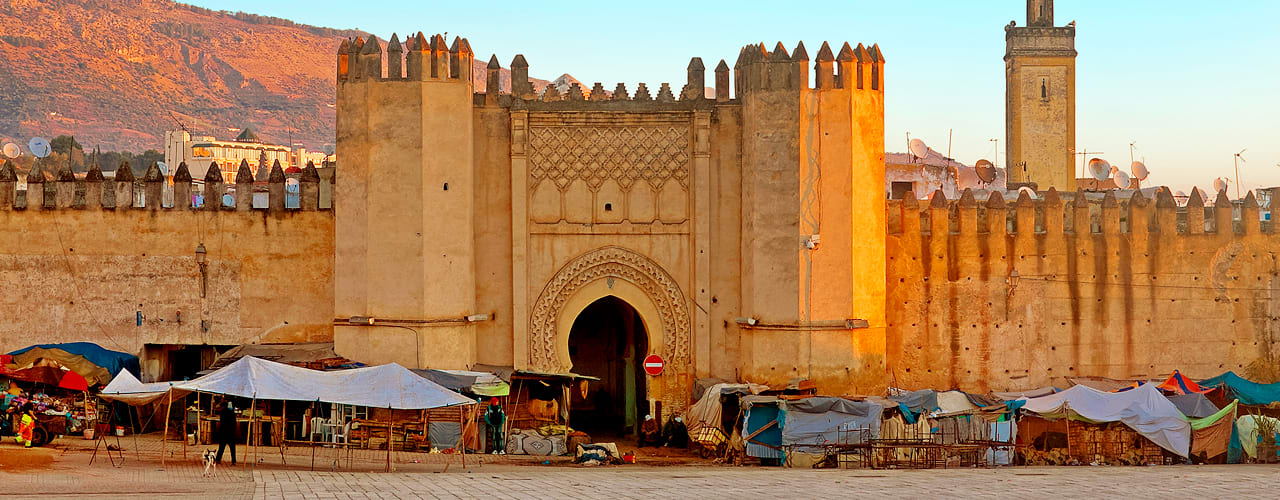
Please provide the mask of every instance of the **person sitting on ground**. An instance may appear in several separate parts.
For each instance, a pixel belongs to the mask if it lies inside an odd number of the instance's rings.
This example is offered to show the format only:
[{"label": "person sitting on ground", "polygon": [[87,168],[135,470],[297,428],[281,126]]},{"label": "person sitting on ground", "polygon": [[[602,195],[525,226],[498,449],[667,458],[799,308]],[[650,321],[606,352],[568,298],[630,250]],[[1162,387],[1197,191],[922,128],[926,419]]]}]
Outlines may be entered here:
[{"label": "person sitting on ground", "polygon": [[675,416],[664,425],[662,438],[666,446],[676,448],[687,448],[688,444],[688,431],[680,416]]},{"label": "person sitting on ground", "polygon": [[659,424],[652,415],[646,415],[642,424],[641,424],[638,442],[638,447],[655,446],[662,446],[662,439]]}]

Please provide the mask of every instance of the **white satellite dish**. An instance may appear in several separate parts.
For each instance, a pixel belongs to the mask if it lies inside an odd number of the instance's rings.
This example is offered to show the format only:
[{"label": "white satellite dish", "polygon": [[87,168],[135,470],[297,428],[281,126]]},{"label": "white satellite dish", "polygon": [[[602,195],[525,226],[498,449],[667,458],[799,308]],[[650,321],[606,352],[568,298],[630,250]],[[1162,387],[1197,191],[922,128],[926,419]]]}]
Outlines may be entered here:
[{"label": "white satellite dish", "polygon": [[1133,177],[1141,181],[1145,180],[1149,175],[1150,172],[1143,162],[1139,161],[1133,161],[1131,165],[1130,171]]},{"label": "white satellite dish", "polygon": [[21,153],[20,147],[14,143],[10,142],[3,145],[3,154],[10,159],[19,157]]},{"label": "white satellite dish", "polygon": [[1101,181],[1107,180],[1110,177],[1112,169],[1111,165],[1105,160],[1098,158],[1093,158],[1089,160],[1088,167],[1089,172],[1096,180]]},{"label": "white satellite dish", "polygon": [[49,143],[46,139],[39,137],[35,137],[30,140],[28,144],[29,148],[33,155],[39,158],[47,157],[51,152],[51,148]]},{"label": "white satellite dish", "polygon": [[909,149],[912,155],[919,158],[926,158],[928,154],[928,148],[924,141],[917,139],[911,139],[909,142]]},{"label": "white satellite dish", "polygon": [[1220,193],[1226,191],[1229,183],[1229,180],[1224,177],[1219,177],[1214,180],[1213,184],[1215,191]]},{"label": "white satellite dish", "polygon": [[1026,193],[1030,198],[1030,199],[1034,200],[1037,198],[1036,191],[1027,186],[1019,187],[1019,196],[1020,198],[1022,193]]},{"label": "white satellite dish", "polygon": [[1130,187],[1131,181],[1130,175],[1117,169],[1113,172],[1112,177],[1115,184],[1118,189],[1127,189]]},{"label": "white satellite dish", "polygon": [[162,175],[168,175],[168,168],[166,163],[164,162],[157,162],[157,165]]},{"label": "white satellite dish", "polygon": [[1199,195],[1202,201],[1203,200],[1209,200],[1209,198],[1207,192],[1202,188],[1196,187],[1195,190]]}]

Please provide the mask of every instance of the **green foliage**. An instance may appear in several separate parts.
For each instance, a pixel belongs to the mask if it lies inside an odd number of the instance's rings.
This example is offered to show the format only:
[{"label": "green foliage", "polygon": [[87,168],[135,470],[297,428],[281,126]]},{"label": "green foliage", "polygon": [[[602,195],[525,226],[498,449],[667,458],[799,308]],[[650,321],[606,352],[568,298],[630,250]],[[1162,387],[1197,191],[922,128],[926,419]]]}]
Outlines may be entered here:
[{"label": "green foliage", "polygon": [[74,136],[60,135],[50,141],[50,145],[53,152],[64,154],[70,154],[73,149],[84,149],[76,140]]}]

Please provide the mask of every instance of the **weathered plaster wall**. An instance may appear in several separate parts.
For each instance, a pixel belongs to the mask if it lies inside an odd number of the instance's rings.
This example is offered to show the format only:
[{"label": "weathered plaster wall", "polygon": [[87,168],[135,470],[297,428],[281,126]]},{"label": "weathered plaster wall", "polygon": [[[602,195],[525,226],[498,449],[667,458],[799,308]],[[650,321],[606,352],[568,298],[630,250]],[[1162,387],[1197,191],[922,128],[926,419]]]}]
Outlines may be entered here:
[{"label": "weathered plaster wall", "polygon": [[[1076,208],[1051,192],[1043,202],[1022,198],[1010,207],[996,194],[991,200],[976,201],[970,195],[950,204],[935,196],[932,206],[920,210],[914,200],[893,201],[890,210],[901,210],[901,228],[891,233],[888,243],[888,327],[889,376],[903,388],[957,388],[976,391],[1024,389],[1065,382],[1062,377],[1092,375],[1120,378],[1161,377],[1177,369],[1192,377],[1209,377],[1230,369],[1260,380],[1277,380],[1274,317],[1280,290],[1276,277],[1276,235],[1260,232],[1257,207],[1250,195],[1242,217],[1232,222],[1230,203],[1223,197],[1206,211],[1197,196],[1183,212],[1167,197],[1152,203],[1136,196],[1123,208],[1110,196],[1101,204]],[[1099,232],[1091,232],[1090,218],[1100,219]],[[1019,276],[1015,287],[1007,280],[1014,269]]]},{"label": "weathered plaster wall", "polygon": [[[134,209],[56,209],[0,210],[0,310],[7,311],[0,323],[0,350],[6,351],[37,343],[88,341],[123,352],[140,353],[143,344],[243,344],[260,336],[262,342],[318,342],[332,339],[333,217],[329,211],[210,211],[183,209],[144,210]],[[200,274],[194,249],[202,243],[207,250],[208,286],[206,297],[201,298]],[[134,318],[140,303],[145,319],[140,328]],[[207,332],[201,328],[201,320],[209,320]]]}]

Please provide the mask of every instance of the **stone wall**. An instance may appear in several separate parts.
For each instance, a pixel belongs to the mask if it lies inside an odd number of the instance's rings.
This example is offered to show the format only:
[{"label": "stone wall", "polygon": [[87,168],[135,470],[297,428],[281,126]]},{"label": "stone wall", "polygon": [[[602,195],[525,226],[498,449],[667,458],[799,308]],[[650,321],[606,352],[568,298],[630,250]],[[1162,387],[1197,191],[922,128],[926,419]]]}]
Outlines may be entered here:
[{"label": "stone wall", "polygon": [[997,193],[981,201],[968,192],[956,203],[936,193],[929,207],[918,207],[916,200],[892,201],[889,210],[900,213],[888,235],[888,342],[890,383],[903,388],[956,388],[975,391],[1025,389],[1052,384],[1065,386],[1064,377],[1089,375],[1122,378],[1165,377],[1176,368],[1191,377],[1209,377],[1231,369],[1258,380],[1276,380],[1275,318],[1280,302],[1275,249],[1280,238],[1260,230],[1257,206],[1251,193],[1239,218],[1233,221],[1231,205],[1223,194],[1207,209],[1197,195],[1182,209],[1166,193],[1152,203],[1138,194],[1123,206],[1110,192],[1100,203],[1076,203],[1085,193],[1067,194],[1067,203],[1053,190],[1038,202],[1024,196],[1010,207]]},{"label": "stone wall", "polygon": [[[15,192],[8,164],[0,173],[0,310],[6,311],[0,325],[0,350],[7,351],[38,343],[88,341],[122,352],[140,353],[146,344],[233,345],[254,341],[273,342],[328,341],[332,339],[333,216],[329,210],[318,210],[313,167],[305,175],[301,209],[286,209],[271,201],[266,208],[253,209],[245,202],[236,207],[190,207],[190,178],[184,163],[175,174],[177,199],[188,206],[137,206],[115,202],[132,196],[110,194],[104,202],[102,193],[137,189],[159,194],[167,181],[152,175],[149,181],[104,181],[95,167],[84,180],[60,172],[55,182],[28,182],[28,191]],[[276,166],[267,190],[283,205],[283,174]],[[207,281],[204,288],[195,250],[202,244],[206,251]],[[252,181],[237,185],[238,192],[253,192]],[[208,183],[212,200],[223,186]],[[46,205],[41,198],[45,194],[56,203]],[[139,310],[144,317],[141,326],[136,322]],[[26,204],[13,205],[15,199],[26,199]],[[148,374],[158,367],[143,367]]]}]

